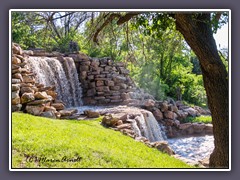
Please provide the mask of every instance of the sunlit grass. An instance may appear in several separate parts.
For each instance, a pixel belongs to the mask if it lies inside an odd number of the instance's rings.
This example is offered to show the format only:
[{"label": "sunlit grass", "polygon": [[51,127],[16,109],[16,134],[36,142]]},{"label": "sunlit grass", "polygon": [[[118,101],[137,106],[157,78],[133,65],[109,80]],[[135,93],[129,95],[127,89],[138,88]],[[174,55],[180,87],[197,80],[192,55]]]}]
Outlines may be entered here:
[{"label": "sunlit grass", "polygon": [[[192,167],[179,160],[176,159],[155,149],[148,147],[142,143],[137,142],[133,139],[118,132],[104,127],[100,125],[101,118],[87,121],[67,120],[54,120],[21,113],[12,113],[12,168],[192,168]],[[81,159],[75,162],[62,162],[63,157],[70,159],[75,160],[79,157]],[[52,162],[42,161],[35,161],[35,158],[46,158],[52,160]],[[32,159],[27,159],[27,157],[32,157]]]}]

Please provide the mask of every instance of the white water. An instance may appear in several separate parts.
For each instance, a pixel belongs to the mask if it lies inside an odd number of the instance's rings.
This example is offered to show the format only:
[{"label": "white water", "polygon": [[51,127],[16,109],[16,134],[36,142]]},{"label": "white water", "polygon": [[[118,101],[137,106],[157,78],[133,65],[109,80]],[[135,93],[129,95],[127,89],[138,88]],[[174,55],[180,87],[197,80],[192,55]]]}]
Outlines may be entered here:
[{"label": "white water", "polygon": [[193,161],[198,161],[210,156],[214,148],[214,137],[209,135],[204,135],[206,136],[192,137],[186,137],[169,139],[167,140],[170,146],[175,152],[177,154],[185,158],[189,159]]},{"label": "white water", "polygon": [[[57,97],[65,103],[67,107],[74,106],[78,106],[82,105],[81,96],[81,88],[79,82],[77,78],[77,72],[72,70],[72,68],[76,69],[75,65],[73,66],[73,59],[72,61],[68,59],[64,61],[70,61],[71,66],[68,62],[64,63],[69,65],[65,67],[60,63],[60,61],[54,58],[44,57],[32,57],[30,56],[28,60],[29,62],[30,67],[35,75],[36,82],[46,85],[44,86],[54,86],[56,87]],[[66,76],[66,72],[64,70],[68,71],[68,76]]]}]

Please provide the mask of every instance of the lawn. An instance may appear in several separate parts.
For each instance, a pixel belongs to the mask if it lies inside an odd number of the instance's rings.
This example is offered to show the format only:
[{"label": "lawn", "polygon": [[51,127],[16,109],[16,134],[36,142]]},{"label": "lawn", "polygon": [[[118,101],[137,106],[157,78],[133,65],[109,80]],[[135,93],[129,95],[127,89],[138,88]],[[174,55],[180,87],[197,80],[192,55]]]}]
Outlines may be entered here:
[{"label": "lawn", "polygon": [[181,161],[159,151],[148,147],[142,143],[138,142],[131,138],[122,134],[122,133],[108,129],[100,125],[100,119],[80,121],[74,120],[54,120],[46,118],[38,117],[22,113],[12,113],[12,168],[194,168]]}]

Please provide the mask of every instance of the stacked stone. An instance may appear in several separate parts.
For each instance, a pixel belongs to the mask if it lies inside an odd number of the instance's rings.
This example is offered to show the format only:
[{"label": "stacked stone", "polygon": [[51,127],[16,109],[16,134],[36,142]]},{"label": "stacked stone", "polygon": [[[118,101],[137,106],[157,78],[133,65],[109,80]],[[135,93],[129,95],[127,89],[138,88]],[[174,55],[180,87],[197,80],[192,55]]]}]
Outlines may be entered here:
[{"label": "stacked stone", "polygon": [[98,105],[101,104],[118,104],[126,102],[129,98],[128,93],[134,91],[134,87],[135,87],[134,83],[129,76],[129,70],[126,69],[124,63],[120,62],[115,63],[109,58],[91,58],[83,54],[72,54],[71,56],[74,60],[79,74],[79,78],[82,85],[83,93],[83,98],[84,104]]},{"label": "stacked stone", "polygon": [[194,117],[202,115],[210,115],[208,110],[203,110],[202,108],[198,107],[194,107],[194,108],[184,105],[179,101],[175,102],[171,99],[167,101],[160,102],[149,99],[144,101],[144,103],[142,107],[152,112],[157,121],[158,121],[166,127],[166,132],[168,137],[173,138],[171,137],[176,137],[188,135],[200,135],[213,134],[213,128],[212,124],[196,123],[184,123],[184,120],[188,117]]},{"label": "stacked stone", "polygon": [[26,112],[33,115],[46,117],[53,118],[66,118],[73,115],[77,111],[69,110],[64,110],[64,104],[56,99],[57,95],[55,91],[55,87],[46,87],[42,84],[36,83],[35,81],[34,74],[32,73],[27,65],[27,56],[23,52],[21,48],[18,44],[13,43],[12,50],[12,112],[17,111],[21,111]]}]

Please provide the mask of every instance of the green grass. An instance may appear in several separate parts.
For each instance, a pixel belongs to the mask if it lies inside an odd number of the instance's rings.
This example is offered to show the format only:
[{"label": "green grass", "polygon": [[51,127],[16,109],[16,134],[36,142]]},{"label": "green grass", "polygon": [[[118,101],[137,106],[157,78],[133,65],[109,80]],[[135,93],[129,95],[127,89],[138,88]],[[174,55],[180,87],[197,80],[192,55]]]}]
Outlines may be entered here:
[{"label": "green grass", "polygon": [[212,123],[212,117],[210,116],[200,116],[198,117],[190,117],[186,118],[185,122],[190,122],[194,123],[195,122],[208,124],[206,123]]},{"label": "green grass", "polygon": [[[155,149],[148,147],[142,143],[136,141],[129,137],[122,134],[122,133],[105,128],[100,125],[100,119],[88,121],[66,120],[54,120],[30,115],[22,113],[12,113],[12,168],[194,168],[179,160],[169,156]],[[64,156],[71,160],[80,156],[81,160],[77,162],[60,162]],[[34,158],[46,158],[53,161],[51,162],[44,161],[42,160],[36,162]],[[33,159],[27,159],[27,157],[34,157]]]}]

